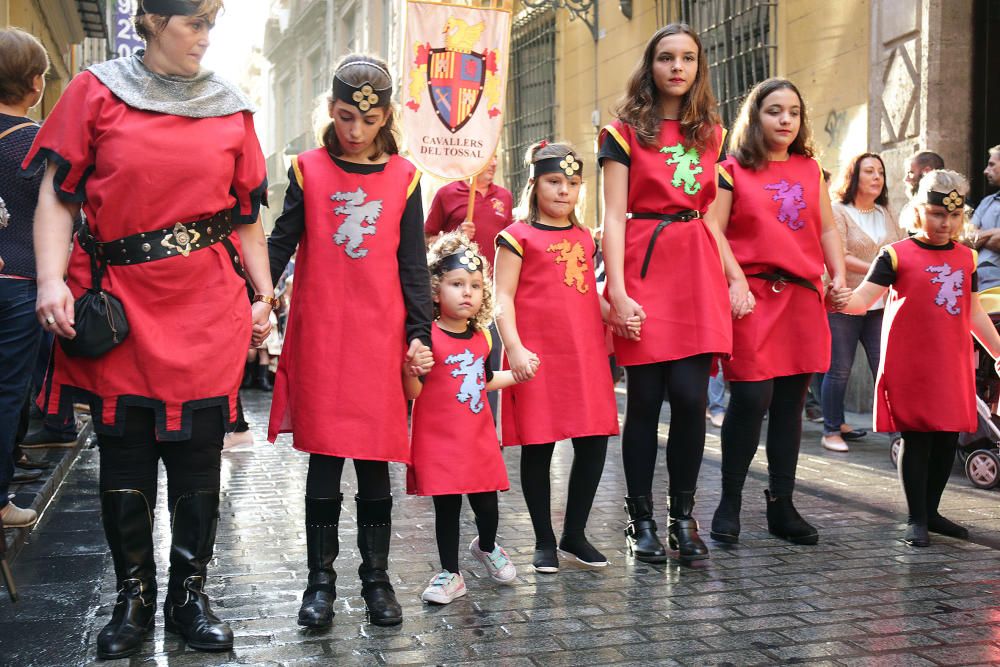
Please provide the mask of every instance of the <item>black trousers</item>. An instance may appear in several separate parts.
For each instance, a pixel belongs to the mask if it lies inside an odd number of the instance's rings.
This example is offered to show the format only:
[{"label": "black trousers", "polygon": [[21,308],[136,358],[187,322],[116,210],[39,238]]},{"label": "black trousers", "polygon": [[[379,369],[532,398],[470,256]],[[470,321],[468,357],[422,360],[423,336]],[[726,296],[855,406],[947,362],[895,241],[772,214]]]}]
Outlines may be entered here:
[{"label": "black trousers", "polygon": [[[452,573],[459,573],[459,553],[460,519],[462,504],[462,494],[433,496],[435,512],[435,535],[442,567]],[[495,541],[499,520],[497,491],[468,494],[469,503],[474,513],[479,535],[479,547],[484,552],[491,553],[495,547]]]},{"label": "black trousers", "polygon": [[899,455],[898,470],[900,479],[908,505],[908,522],[926,526],[929,518],[937,516],[939,503],[952,471],[959,434],[955,432],[903,432],[903,445]]},{"label": "black trousers", "polygon": [[[340,492],[343,469],[346,459],[339,457],[311,454],[307,474],[306,495],[313,498],[329,498]],[[390,483],[388,463],[384,461],[376,461],[353,459],[358,485],[358,497],[367,500],[375,500],[390,496]]]}]

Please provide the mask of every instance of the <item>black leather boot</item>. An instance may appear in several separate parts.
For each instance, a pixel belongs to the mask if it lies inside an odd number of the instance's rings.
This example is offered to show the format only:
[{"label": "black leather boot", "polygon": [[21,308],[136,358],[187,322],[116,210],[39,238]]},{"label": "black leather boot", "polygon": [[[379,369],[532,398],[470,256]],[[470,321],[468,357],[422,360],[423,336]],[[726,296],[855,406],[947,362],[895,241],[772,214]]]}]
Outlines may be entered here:
[{"label": "black leather boot", "polygon": [[694,507],[694,491],[671,494],[670,499],[668,531],[668,543],[671,549],[677,550],[679,559],[683,561],[703,560],[709,557],[709,550],[698,534],[698,523],[691,515]]},{"label": "black leather boot", "polygon": [[818,531],[801,517],[793,505],[791,496],[772,496],[769,491],[765,490],[768,529],[771,534],[796,544],[811,545],[818,543]]},{"label": "black leather boot", "polygon": [[628,523],[625,530],[627,551],[639,561],[653,563],[661,563],[667,561],[667,553],[656,532],[657,528],[656,522],[652,519],[653,511],[652,499],[648,496],[638,496],[634,497],[625,497],[625,507],[628,517]]},{"label": "black leather boot", "polygon": [[240,389],[248,389],[252,387],[254,383],[254,370],[256,366],[256,362],[246,361],[245,366],[244,373]]},{"label": "black leather boot", "polygon": [[339,542],[338,527],[343,495],[337,494],[330,498],[305,498],[306,522],[307,556],[309,571],[307,587],[304,591],[298,617],[298,625],[314,628],[322,628],[330,625],[334,616],[333,604],[336,598],[336,575],[333,564],[339,553]]},{"label": "black leather boot", "polygon": [[713,517],[710,534],[711,538],[718,542],[732,544],[738,543],[741,529],[740,516],[742,501],[742,494],[733,492],[727,493],[724,489],[718,506]]},{"label": "black leather boot", "polygon": [[391,519],[392,497],[370,500],[362,499],[356,496],[358,528],[358,546],[362,561],[359,567],[359,575],[362,585],[362,595],[366,604],[370,622],[376,625],[386,626],[397,625],[402,622],[402,610],[397,600],[387,572],[391,530]]},{"label": "black leather boot", "polygon": [[269,366],[264,364],[257,364],[255,370],[256,375],[255,386],[259,389],[265,391],[273,391],[273,386],[269,377]]},{"label": "black leather boot", "polygon": [[177,500],[172,517],[172,542],[170,554],[170,573],[167,598],[164,605],[165,629],[169,632],[181,634],[191,648],[206,651],[231,651],[233,644],[233,634],[228,624],[220,620],[211,610],[209,599],[203,590],[208,566],[213,554],[218,518],[219,492],[198,492],[182,496]]},{"label": "black leather boot", "polygon": [[117,584],[118,596],[111,619],[97,636],[97,656],[102,659],[117,659],[126,657],[138,652],[147,633],[153,628],[157,593],[152,528],[152,508],[144,494],[137,490],[104,491],[101,495],[102,522],[113,559]]}]

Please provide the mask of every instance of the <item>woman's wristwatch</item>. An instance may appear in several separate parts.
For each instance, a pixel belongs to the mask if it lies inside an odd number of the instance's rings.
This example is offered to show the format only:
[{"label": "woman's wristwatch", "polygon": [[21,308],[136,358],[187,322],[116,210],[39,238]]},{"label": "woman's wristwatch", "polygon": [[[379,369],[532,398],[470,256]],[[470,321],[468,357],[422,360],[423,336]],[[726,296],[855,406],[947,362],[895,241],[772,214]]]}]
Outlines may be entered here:
[{"label": "woman's wristwatch", "polygon": [[277,298],[273,296],[269,296],[261,294],[255,294],[252,300],[252,303],[263,302],[268,304],[273,308],[277,306],[278,302]]}]

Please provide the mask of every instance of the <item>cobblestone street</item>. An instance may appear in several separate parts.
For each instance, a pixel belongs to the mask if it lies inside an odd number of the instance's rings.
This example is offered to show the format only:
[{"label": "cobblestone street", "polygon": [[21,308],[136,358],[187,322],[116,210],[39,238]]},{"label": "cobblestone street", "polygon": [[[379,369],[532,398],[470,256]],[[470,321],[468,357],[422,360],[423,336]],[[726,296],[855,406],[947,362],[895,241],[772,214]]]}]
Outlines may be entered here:
[{"label": "cobblestone street", "polygon": [[[624,554],[623,475],[615,438],[589,528],[592,541],[612,559],[611,567],[595,572],[566,566],[556,575],[535,575],[530,566],[534,538],[519,487],[516,449],[505,452],[513,490],[501,496],[500,541],[520,571],[515,587],[498,587],[486,578],[465,550],[461,554],[469,595],[445,607],[426,606],[418,596],[438,567],[430,499],[405,496],[403,466],[393,466],[394,528],[390,573],[406,617],[399,628],[377,628],[366,623],[356,572],[359,561],[354,539],[353,471],[346,474],[336,618],[330,631],[300,631],[295,621],[306,574],[303,501],[306,457],[291,449],[286,435],[273,447],[264,442],[269,394],[245,392],[247,415],[258,442],[252,449],[224,454],[222,515],[208,588],[218,615],[232,623],[237,645],[230,654],[199,654],[164,632],[159,612],[156,631],[131,664],[186,665],[261,664],[415,664],[592,665],[614,663],[681,665],[819,664],[852,666],[1000,664],[1000,492],[974,489],[957,468],[942,503],[947,516],[971,528],[970,543],[936,536],[930,549],[910,549],[898,541],[905,515],[885,436],[867,436],[845,455],[828,453],[819,446],[820,425],[806,425],[797,496],[799,511],[821,529],[819,546],[794,546],[767,535],[763,509],[765,465],[760,451],[745,493],[742,543],[729,549],[707,540],[708,527],[719,494],[719,431],[711,427],[696,512],[712,557],[688,568],[673,560],[659,567],[634,562]],[[85,449],[13,566],[23,598],[16,606],[0,600],[0,662],[4,665],[76,665],[95,661],[94,638],[111,613],[115,586],[98,514],[96,449]],[[557,446],[553,505],[558,533],[572,449]],[[169,540],[163,478],[156,527],[162,606]],[[665,531],[665,463],[662,450],[657,463],[657,518]],[[465,506],[463,544],[474,538],[472,515]],[[852,415],[855,426],[866,427],[860,415]]]}]

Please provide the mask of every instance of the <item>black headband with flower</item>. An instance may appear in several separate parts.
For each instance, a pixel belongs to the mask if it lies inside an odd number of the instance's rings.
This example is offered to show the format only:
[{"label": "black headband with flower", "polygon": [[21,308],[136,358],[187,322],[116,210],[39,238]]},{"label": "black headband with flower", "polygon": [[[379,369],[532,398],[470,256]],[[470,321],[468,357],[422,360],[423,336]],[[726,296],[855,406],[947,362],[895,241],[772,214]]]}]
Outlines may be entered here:
[{"label": "black headband with flower", "polygon": [[139,16],[147,13],[163,16],[170,16],[177,15],[190,16],[196,14],[200,3],[192,2],[189,0],[140,0],[136,14]]},{"label": "black headband with flower", "polygon": [[357,107],[363,114],[374,108],[387,107],[391,104],[392,88],[391,84],[385,88],[377,88],[369,81],[364,81],[361,85],[355,86],[345,81],[341,75],[348,68],[359,66],[366,66],[377,70],[382,73],[391,81],[391,75],[382,67],[374,63],[362,61],[354,61],[343,65],[339,68],[334,76],[333,85],[333,93],[334,99],[339,100]]},{"label": "black headband with flower", "polygon": [[536,178],[542,174],[551,173],[560,173],[570,177],[581,174],[583,165],[577,156],[573,152],[569,151],[563,156],[558,156],[540,159],[532,163],[530,167],[530,178]]},{"label": "black headband with flower", "polygon": [[952,189],[949,193],[944,193],[928,190],[926,194],[926,203],[945,207],[949,212],[953,211],[964,206],[964,197],[956,190]]},{"label": "black headband with flower", "polygon": [[435,273],[440,275],[456,269],[464,269],[471,273],[478,271],[482,271],[483,265],[483,259],[470,248],[466,246],[460,246],[456,252],[441,259],[436,266]]}]

